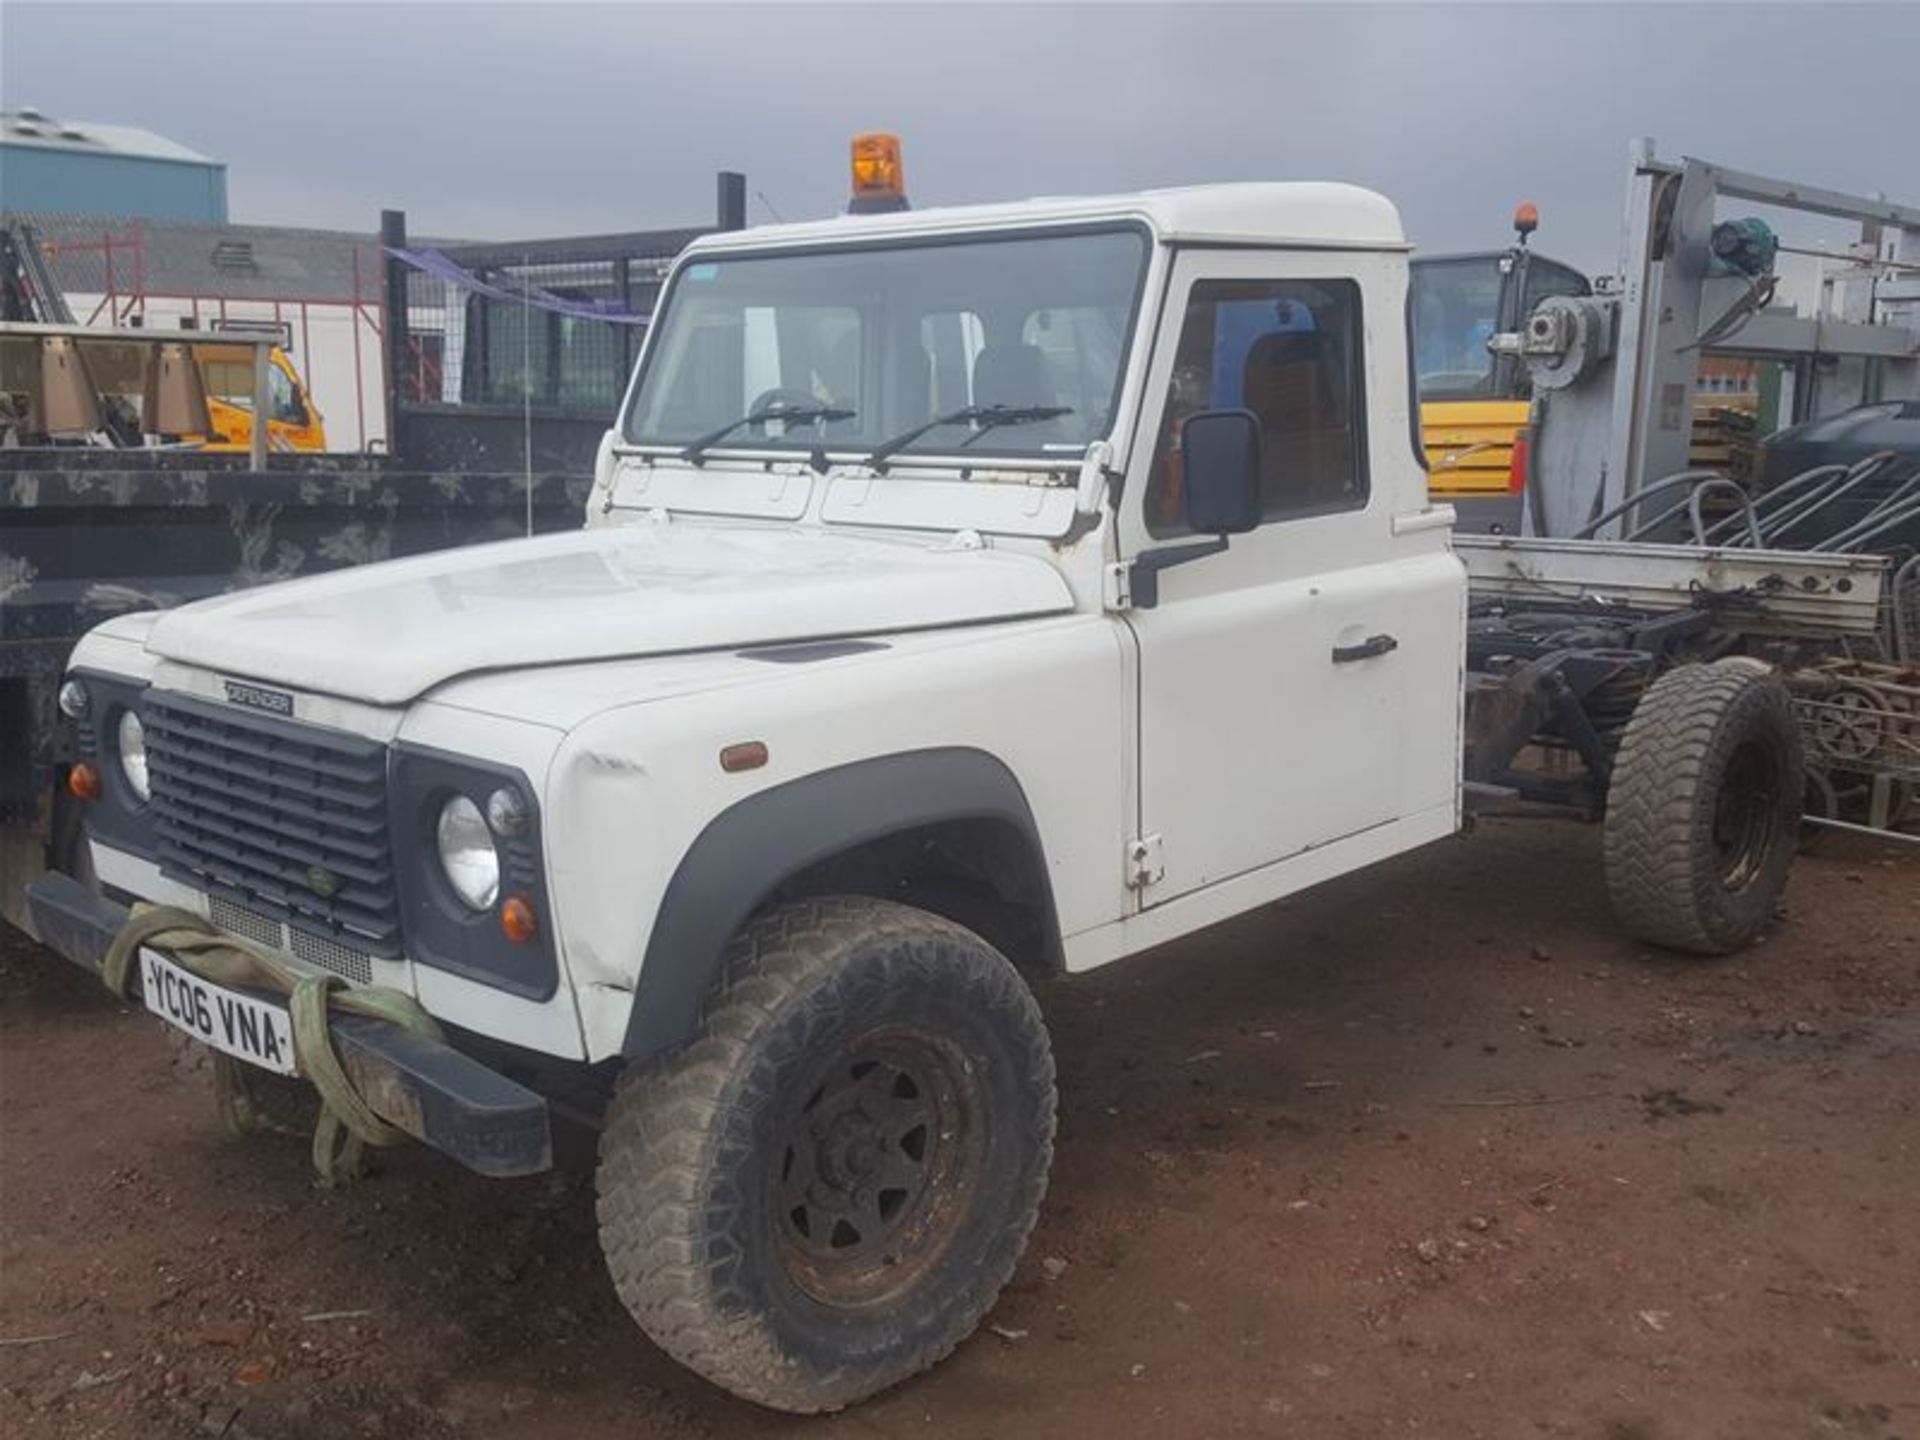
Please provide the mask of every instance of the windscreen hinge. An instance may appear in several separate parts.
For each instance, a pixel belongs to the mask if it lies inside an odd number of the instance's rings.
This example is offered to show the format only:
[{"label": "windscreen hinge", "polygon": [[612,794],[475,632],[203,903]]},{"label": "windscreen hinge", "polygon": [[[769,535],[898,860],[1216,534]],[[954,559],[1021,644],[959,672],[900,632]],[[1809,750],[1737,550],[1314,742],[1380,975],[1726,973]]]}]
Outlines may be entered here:
[{"label": "windscreen hinge", "polygon": [[1132,608],[1131,585],[1131,565],[1127,562],[1111,562],[1104,567],[1103,584],[1103,607],[1109,611],[1123,611]]}]

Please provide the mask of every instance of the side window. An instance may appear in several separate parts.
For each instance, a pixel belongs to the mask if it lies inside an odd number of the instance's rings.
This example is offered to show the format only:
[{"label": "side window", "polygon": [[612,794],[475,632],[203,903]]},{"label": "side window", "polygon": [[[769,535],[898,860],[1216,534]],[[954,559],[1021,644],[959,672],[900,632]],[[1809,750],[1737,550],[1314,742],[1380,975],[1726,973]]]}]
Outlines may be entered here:
[{"label": "side window", "polygon": [[273,420],[296,425],[305,424],[307,419],[304,409],[299,403],[291,378],[276,365],[270,365],[268,371],[270,402],[269,414]]},{"label": "side window", "polygon": [[1179,444],[1184,421],[1203,410],[1246,409],[1259,419],[1262,431],[1264,516],[1271,520],[1364,507],[1368,498],[1359,286],[1350,280],[1296,280],[1288,281],[1200,281],[1189,293],[1165,409],[1149,475],[1145,519],[1155,537],[1187,533]]},{"label": "side window", "polygon": [[201,365],[204,388],[209,398],[244,408],[250,408],[252,400],[252,372],[250,364],[234,361],[205,359]]}]

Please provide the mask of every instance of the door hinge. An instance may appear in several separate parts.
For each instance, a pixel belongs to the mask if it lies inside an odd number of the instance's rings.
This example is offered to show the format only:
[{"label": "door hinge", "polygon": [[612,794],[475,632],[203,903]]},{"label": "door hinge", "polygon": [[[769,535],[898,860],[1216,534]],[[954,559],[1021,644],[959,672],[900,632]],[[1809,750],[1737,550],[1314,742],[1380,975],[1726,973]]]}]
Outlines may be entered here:
[{"label": "door hinge", "polygon": [[1126,561],[1106,564],[1103,583],[1103,603],[1106,610],[1113,611],[1123,611],[1132,608],[1131,585],[1131,566]]},{"label": "door hinge", "polygon": [[1160,881],[1164,874],[1163,844],[1161,835],[1157,833],[1132,839],[1126,848],[1127,886],[1136,889],[1144,889]]}]

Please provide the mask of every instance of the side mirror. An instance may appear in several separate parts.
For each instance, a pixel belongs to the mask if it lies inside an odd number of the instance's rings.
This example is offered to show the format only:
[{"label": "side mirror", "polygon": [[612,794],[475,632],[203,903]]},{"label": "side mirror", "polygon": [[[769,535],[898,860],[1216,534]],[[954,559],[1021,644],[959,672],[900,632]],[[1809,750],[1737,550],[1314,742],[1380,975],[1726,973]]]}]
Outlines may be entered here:
[{"label": "side mirror", "polygon": [[1186,419],[1181,434],[1186,521],[1196,533],[1222,535],[1246,533],[1258,527],[1262,517],[1262,437],[1259,419],[1249,410],[1206,411]]}]

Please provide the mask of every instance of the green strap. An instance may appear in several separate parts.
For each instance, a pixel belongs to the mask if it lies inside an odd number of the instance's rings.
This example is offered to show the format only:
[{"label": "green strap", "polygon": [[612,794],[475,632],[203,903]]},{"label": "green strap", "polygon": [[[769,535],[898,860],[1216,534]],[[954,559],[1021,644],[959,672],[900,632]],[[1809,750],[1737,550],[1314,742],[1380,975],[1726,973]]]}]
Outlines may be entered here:
[{"label": "green strap", "polygon": [[313,1140],[313,1161],[323,1183],[329,1184],[359,1174],[365,1145],[393,1146],[412,1138],[379,1116],[368,1104],[340,1060],[329,1031],[330,1010],[385,1021],[438,1041],[444,1038],[437,1022],[408,995],[389,987],[348,988],[337,975],[298,972],[276,956],[240,938],[219,933],[205,918],[177,907],[136,905],[105,955],[101,975],[108,989],[123,1000],[130,1000],[135,959],[141,946],[153,946],[198,976],[219,986],[272,989],[288,996],[296,1068],[316,1086],[323,1104]]}]

